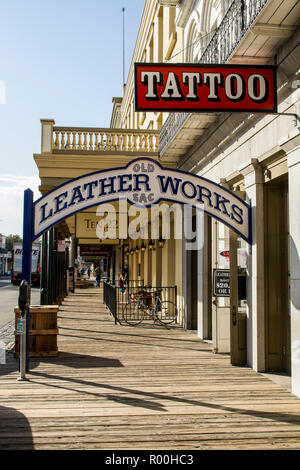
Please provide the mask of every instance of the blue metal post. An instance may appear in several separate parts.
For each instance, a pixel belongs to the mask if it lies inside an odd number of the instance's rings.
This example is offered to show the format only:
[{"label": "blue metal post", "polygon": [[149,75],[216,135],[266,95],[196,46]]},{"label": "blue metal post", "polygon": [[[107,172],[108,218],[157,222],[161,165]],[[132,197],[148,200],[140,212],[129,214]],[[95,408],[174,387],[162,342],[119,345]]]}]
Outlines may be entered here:
[{"label": "blue metal post", "polygon": [[[31,286],[31,276],[32,254],[32,247],[33,225],[33,193],[31,189],[24,190],[23,222],[23,244],[22,267],[22,279],[25,279]],[[28,308],[26,316],[26,373],[29,369],[29,334],[30,312]]]}]

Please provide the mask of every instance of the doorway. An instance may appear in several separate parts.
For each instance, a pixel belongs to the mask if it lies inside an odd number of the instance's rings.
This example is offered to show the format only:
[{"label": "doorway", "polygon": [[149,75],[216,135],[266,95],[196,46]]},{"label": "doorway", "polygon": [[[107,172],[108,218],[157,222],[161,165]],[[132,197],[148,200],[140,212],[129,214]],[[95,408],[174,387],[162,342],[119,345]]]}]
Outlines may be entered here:
[{"label": "doorway", "polygon": [[283,176],[264,185],[264,199],[265,225],[264,229],[265,237],[264,243],[265,247],[265,296],[266,356],[266,371],[281,371],[291,374],[291,339],[289,305],[289,282],[288,213],[288,183],[287,176]]}]

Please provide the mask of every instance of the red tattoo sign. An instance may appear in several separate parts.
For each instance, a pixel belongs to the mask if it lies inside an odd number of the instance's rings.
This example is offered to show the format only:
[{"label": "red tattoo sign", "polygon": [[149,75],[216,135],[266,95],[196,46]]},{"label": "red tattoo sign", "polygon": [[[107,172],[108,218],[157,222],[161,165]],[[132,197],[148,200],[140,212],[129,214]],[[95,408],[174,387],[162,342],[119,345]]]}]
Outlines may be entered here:
[{"label": "red tattoo sign", "polygon": [[277,112],[276,87],[276,66],[220,65],[187,64],[135,63],[135,111],[177,111],[200,112],[234,111],[243,112]]}]

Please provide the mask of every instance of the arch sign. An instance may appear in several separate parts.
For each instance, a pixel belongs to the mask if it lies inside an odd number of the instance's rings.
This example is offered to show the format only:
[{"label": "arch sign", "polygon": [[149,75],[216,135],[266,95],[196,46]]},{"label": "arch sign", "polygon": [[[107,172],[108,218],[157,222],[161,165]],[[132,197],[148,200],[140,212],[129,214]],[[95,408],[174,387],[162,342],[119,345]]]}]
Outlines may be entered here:
[{"label": "arch sign", "polygon": [[251,243],[250,218],[250,206],[231,191],[205,178],[176,169],[165,168],[157,161],[147,158],[141,158],[132,161],[124,167],[115,168],[94,172],[74,179],[56,188],[40,198],[33,205],[32,242],[51,227],[74,214],[93,206],[121,199],[127,199],[129,203],[148,207],[163,200],[182,204],[186,204],[201,208],[206,213],[222,222],[240,235],[246,242]]}]

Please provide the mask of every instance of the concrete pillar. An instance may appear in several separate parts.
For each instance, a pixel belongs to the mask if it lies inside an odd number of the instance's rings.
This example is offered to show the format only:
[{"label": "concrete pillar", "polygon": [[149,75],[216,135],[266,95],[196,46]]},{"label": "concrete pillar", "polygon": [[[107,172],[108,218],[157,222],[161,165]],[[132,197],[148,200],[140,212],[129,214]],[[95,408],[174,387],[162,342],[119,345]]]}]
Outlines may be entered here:
[{"label": "concrete pillar", "polygon": [[264,371],[266,367],[265,342],[265,285],[264,280],[265,276],[264,263],[264,211],[263,188],[263,171],[259,164],[257,159],[251,159],[250,163],[245,167],[241,168],[240,171],[244,177],[244,185],[246,193],[246,201],[251,204],[252,236],[252,246],[248,246],[248,268],[247,289],[247,362],[255,371]]},{"label": "concrete pillar", "polygon": [[144,243],[146,245],[146,249],[144,253],[144,284],[147,285],[151,285],[152,281],[152,253],[148,245],[148,241],[145,240]]},{"label": "concrete pillar", "polygon": [[165,244],[163,248],[158,247],[158,255],[160,255],[162,260],[162,285],[166,287],[174,286],[175,280],[175,241],[173,237],[169,239],[165,240]]},{"label": "concrete pillar", "polygon": [[202,339],[209,339],[209,314],[211,307],[211,293],[209,287],[209,278],[211,275],[211,248],[211,239],[209,227],[210,221],[209,217],[202,212],[198,212],[198,216],[200,219],[198,224],[197,235],[198,239],[197,262],[197,311],[198,319],[197,323],[198,337]]},{"label": "concrete pillar", "polygon": [[182,324],[183,314],[184,308],[183,285],[184,280],[183,275],[183,239],[175,239],[175,250],[176,254],[175,261],[175,284],[177,287],[177,298],[178,318],[178,322]]},{"label": "concrete pillar", "polygon": [[47,277],[48,268],[47,265],[48,260],[47,256],[48,248],[48,231],[43,234],[42,239],[41,258],[40,279],[40,304],[45,306],[48,302],[48,283],[49,281]]},{"label": "concrete pillar", "polygon": [[160,287],[162,282],[162,251],[158,246],[158,240],[153,240],[155,247],[152,251],[152,285],[156,287]]},{"label": "concrete pillar", "polygon": [[40,121],[42,126],[41,133],[41,153],[52,153],[53,128],[54,124],[55,126],[55,121],[50,119],[41,119]]},{"label": "concrete pillar", "polygon": [[186,244],[186,240],[184,237],[183,241],[182,254],[182,261],[183,283],[183,328],[190,329],[192,325],[191,310],[191,294],[192,296],[191,287],[191,281],[190,277],[191,273],[191,251],[186,250],[185,242]]},{"label": "concrete pillar", "polygon": [[289,191],[289,224],[290,246],[290,305],[291,327],[291,363],[292,393],[300,397],[300,213],[299,209],[300,205],[300,193],[299,189],[300,175],[300,135],[298,129],[293,135],[289,135],[288,138],[280,142],[281,146],[285,151],[287,156]]}]

